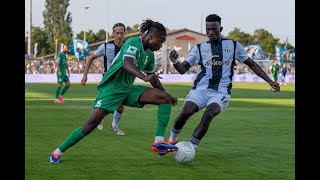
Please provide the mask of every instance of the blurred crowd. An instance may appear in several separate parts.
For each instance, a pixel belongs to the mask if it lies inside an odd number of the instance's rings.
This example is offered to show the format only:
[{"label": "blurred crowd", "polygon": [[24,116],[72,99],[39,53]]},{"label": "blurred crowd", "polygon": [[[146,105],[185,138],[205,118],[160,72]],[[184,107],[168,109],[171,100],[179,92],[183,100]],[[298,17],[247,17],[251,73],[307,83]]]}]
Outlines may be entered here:
[{"label": "blurred crowd", "polygon": [[[52,60],[25,60],[25,74],[54,74],[56,69],[56,65],[55,60],[51,59]],[[68,67],[71,74],[83,74],[86,62],[85,60],[68,60]],[[178,74],[178,73],[173,66],[171,62],[166,65],[156,60],[155,68],[157,73],[164,74]],[[89,70],[89,74],[103,74],[104,70],[103,63],[103,57],[98,57],[100,58],[95,59],[92,64]],[[249,67],[242,63],[236,63],[234,69],[236,74],[255,74]],[[262,68],[267,73],[270,65],[270,61],[256,61]],[[290,62],[292,63],[288,63],[288,74],[295,74],[295,66],[294,62]],[[197,65],[190,68],[186,74],[196,73],[198,69]]]},{"label": "blurred crowd", "polygon": [[[56,69],[56,61],[54,60],[33,60],[29,61],[25,61],[25,74],[51,74],[55,73]],[[72,60],[74,61],[69,60],[68,63],[68,68],[70,73],[73,74],[81,74],[84,72],[85,64],[86,64],[85,60]],[[104,72],[103,63],[103,58],[96,58],[98,59],[94,60],[89,70],[89,73],[96,74],[101,74]]]},{"label": "blurred crowd", "polygon": [[[248,66],[243,63],[241,63],[237,62],[234,68],[234,74],[255,74]],[[273,61],[271,60],[255,60],[255,61],[268,75],[270,66],[271,65]],[[287,75],[294,75],[295,73],[295,65],[294,61],[287,61],[283,62],[286,63],[287,67]],[[280,64],[280,72],[282,68],[282,67]]]}]

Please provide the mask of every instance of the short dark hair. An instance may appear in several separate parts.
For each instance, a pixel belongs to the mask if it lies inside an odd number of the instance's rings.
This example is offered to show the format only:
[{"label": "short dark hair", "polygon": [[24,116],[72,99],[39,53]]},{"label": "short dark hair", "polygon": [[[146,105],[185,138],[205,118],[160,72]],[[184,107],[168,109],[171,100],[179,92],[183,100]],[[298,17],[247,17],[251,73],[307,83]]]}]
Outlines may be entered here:
[{"label": "short dark hair", "polygon": [[124,33],[126,29],[124,24],[122,23],[118,23],[114,24],[114,25],[112,29],[115,30],[115,28],[120,27],[122,27],[124,29]]},{"label": "short dark hair", "polygon": [[166,29],[161,23],[152,21],[151,19],[146,19],[148,20],[144,20],[144,21],[140,26],[140,32],[144,33],[144,32],[148,31],[149,34],[149,32],[153,32],[166,36],[167,34]]},{"label": "short dark hair", "polygon": [[206,17],[206,22],[217,22],[221,23],[221,18],[216,14],[211,14]]}]

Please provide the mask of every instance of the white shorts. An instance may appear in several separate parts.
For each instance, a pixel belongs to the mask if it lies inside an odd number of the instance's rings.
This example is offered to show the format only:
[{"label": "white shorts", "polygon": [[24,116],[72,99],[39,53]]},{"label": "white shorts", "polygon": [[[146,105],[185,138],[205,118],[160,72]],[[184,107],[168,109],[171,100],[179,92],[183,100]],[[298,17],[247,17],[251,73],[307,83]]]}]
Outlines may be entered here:
[{"label": "white shorts", "polygon": [[229,94],[220,92],[215,90],[210,89],[200,90],[193,89],[189,91],[189,92],[184,103],[187,101],[195,102],[194,103],[198,105],[199,111],[205,107],[213,103],[216,103],[220,105],[221,111],[225,110],[229,103],[230,97],[231,97]]}]

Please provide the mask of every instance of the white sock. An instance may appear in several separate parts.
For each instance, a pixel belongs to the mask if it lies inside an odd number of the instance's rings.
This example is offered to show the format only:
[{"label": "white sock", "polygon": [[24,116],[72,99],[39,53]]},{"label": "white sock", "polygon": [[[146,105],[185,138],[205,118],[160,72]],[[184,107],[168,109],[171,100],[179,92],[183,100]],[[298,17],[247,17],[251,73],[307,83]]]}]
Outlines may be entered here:
[{"label": "white sock", "polygon": [[101,126],[103,126],[104,122],[104,118],[99,124]]},{"label": "white sock", "polygon": [[193,136],[192,135],[189,141],[190,144],[196,149],[199,144],[200,144],[201,140],[200,140],[197,138]]},{"label": "white sock", "polygon": [[164,137],[162,136],[155,136],[155,142],[158,142],[164,140]]},{"label": "white sock", "polygon": [[178,139],[179,133],[180,135],[181,130],[177,130],[173,128],[172,128],[170,132],[170,141],[173,142],[177,141]]},{"label": "white sock", "polygon": [[198,145],[195,144],[189,141],[189,142],[194,148],[195,149],[196,149]]},{"label": "white sock", "polygon": [[116,110],[115,110],[113,114],[112,128],[117,128],[121,117],[122,117],[122,113],[121,113]]},{"label": "white sock", "polygon": [[59,148],[58,148],[54,150],[54,153],[57,154],[62,155],[62,153]]}]

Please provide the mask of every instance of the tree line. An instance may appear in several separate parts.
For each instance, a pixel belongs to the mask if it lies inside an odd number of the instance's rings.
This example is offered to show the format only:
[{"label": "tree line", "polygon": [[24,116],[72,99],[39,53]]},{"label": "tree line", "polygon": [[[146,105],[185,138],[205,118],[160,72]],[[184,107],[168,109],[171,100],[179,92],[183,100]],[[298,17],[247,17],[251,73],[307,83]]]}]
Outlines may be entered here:
[{"label": "tree line", "polygon": [[[37,57],[55,53],[56,45],[56,41],[60,43],[72,44],[73,35],[71,26],[72,20],[72,13],[67,11],[67,9],[69,6],[69,0],[63,0],[59,1],[53,0],[45,0],[45,9],[43,12],[43,28],[36,26],[32,26],[32,47],[34,47],[37,42]],[[269,32],[265,29],[256,29],[252,35],[242,31],[238,28],[235,28],[227,34],[224,38],[235,40],[240,42],[243,46],[255,44],[259,44],[265,53],[275,53],[275,46],[277,45],[286,47],[286,49],[295,49],[290,43],[286,42],[281,43],[278,38],[276,38]],[[94,32],[89,29],[86,33],[86,41],[90,44],[106,40],[106,31],[103,29],[98,30],[98,32]],[[132,33],[139,32],[139,24],[135,24],[131,27],[126,25],[126,34],[130,34]],[[75,38],[80,39],[84,39],[84,30],[75,35]],[[28,41],[28,37],[26,35],[25,40],[25,54],[27,54]],[[108,33],[108,39],[113,39],[112,34]],[[166,31],[171,31],[168,27]]]}]

